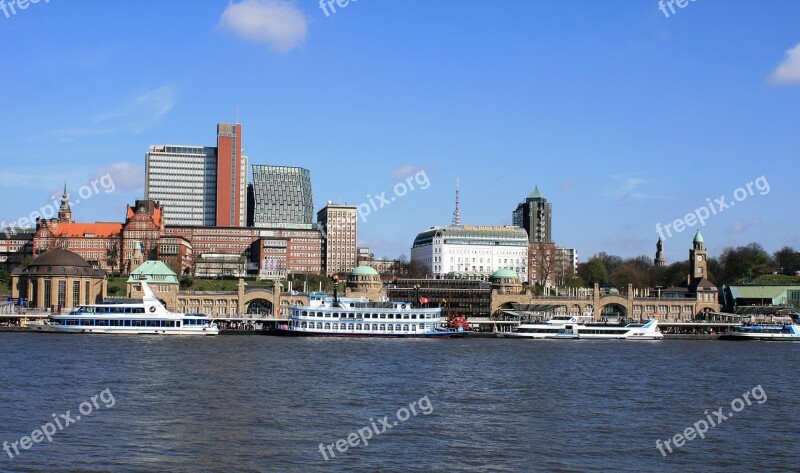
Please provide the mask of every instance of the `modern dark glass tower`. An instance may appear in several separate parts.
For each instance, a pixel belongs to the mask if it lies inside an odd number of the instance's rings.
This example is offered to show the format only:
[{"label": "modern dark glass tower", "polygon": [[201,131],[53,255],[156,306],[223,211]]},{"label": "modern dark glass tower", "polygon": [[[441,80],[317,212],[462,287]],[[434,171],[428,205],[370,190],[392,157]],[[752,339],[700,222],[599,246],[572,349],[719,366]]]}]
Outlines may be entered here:
[{"label": "modern dark glass tower", "polygon": [[529,242],[552,243],[551,222],[552,204],[548,203],[546,198],[540,192],[537,186],[533,192],[522,202],[518,206],[516,210],[512,212],[512,219],[513,225],[523,228],[527,231]]},{"label": "modern dark glass tower", "polygon": [[313,228],[313,201],[310,172],[306,169],[297,167],[262,165],[252,165],[253,179],[253,226],[257,228]]}]

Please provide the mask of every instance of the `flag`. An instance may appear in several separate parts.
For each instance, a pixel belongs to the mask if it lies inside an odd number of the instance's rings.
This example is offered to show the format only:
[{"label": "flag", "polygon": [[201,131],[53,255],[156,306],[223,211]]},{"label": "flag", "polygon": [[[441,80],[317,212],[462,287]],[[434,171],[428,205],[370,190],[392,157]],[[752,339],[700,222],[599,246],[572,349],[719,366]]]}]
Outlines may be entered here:
[{"label": "flag", "polygon": [[420,299],[420,303],[425,304],[429,303],[428,302],[428,299],[424,297],[421,297]]}]

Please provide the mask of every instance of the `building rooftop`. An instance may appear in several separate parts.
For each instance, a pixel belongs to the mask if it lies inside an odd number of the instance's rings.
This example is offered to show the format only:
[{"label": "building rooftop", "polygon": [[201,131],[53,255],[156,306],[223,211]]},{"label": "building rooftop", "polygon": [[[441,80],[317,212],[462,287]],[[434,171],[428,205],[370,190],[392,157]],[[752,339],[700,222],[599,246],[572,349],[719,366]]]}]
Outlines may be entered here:
[{"label": "building rooftop", "polygon": [[144,275],[148,283],[173,284],[178,284],[179,282],[176,273],[169,268],[166,264],[160,261],[154,261],[150,260],[144,262],[144,263],[131,272],[128,283],[134,283],[140,281],[142,275]]}]

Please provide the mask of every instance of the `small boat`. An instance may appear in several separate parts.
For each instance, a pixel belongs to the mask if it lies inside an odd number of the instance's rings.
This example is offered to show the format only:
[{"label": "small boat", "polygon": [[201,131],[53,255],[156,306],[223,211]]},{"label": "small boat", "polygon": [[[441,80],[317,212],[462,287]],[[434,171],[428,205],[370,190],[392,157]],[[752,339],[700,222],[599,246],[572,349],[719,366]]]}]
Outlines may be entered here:
[{"label": "small boat", "polygon": [[630,324],[626,326],[594,324],[590,322],[594,320],[592,316],[575,316],[566,321],[559,319],[554,319],[544,323],[521,324],[514,331],[506,333],[498,333],[499,337],[507,338],[589,340],[663,340],[663,335],[658,328],[658,320],[651,320],[643,325]]},{"label": "small boat", "polygon": [[800,315],[793,313],[788,316],[758,316],[739,326],[734,327],[730,332],[719,336],[719,340],[739,340],[786,341],[800,341]]},{"label": "small boat", "polygon": [[141,303],[120,304],[110,303],[80,306],[67,314],[53,314],[45,321],[27,323],[28,330],[36,332],[98,334],[121,334],[138,335],[145,334],[168,335],[218,335],[219,327],[204,314],[170,313],[155,296],[145,280],[140,282],[144,296]]},{"label": "small boat", "polygon": [[427,308],[418,303],[381,301],[373,302],[362,299],[329,297],[325,294],[311,294],[308,306],[298,305],[293,307],[287,324],[277,327],[274,334],[286,336],[360,337],[425,338],[446,338],[461,337],[470,332],[461,325],[451,328],[443,318],[441,308]]}]

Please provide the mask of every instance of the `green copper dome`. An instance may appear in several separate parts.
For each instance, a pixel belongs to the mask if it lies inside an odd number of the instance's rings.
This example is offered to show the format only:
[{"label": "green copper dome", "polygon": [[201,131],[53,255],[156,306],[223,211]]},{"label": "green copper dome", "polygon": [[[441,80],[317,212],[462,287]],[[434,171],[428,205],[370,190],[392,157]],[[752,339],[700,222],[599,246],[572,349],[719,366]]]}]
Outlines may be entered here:
[{"label": "green copper dome", "polygon": [[380,274],[374,269],[370,267],[366,266],[359,266],[352,271],[351,275],[356,276],[376,276]]},{"label": "green copper dome", "polygon": [[697,230],[696,234],[693,241],[696,243],[704,243],[704,239],[699,230]]},{"label": "green copper dome", "polygon": [[511,278],[520,278],[514,271],[505,268],[501,268],[494,272],[491,276],[492,279]]}]

